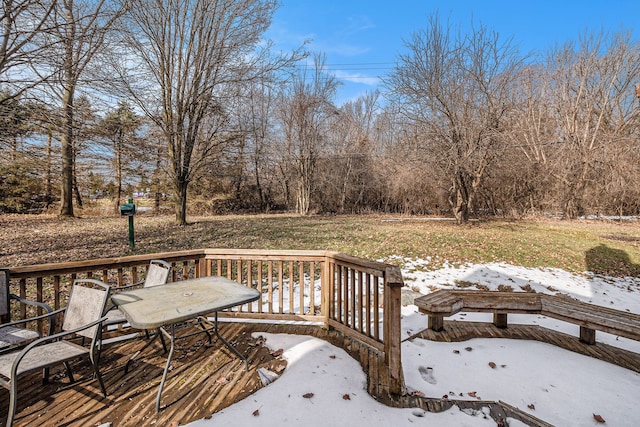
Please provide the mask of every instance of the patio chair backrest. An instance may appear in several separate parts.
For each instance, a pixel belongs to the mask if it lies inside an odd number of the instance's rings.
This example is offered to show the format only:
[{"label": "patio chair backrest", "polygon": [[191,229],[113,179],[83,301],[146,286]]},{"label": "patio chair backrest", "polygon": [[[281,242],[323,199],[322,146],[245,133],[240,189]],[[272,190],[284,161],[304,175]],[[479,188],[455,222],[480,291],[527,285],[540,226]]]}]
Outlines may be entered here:
[{"label": "patio chair backrest", "polygon": [[146,276],[143,287],[151,287],[166,284],[171,270],[171,265],[163,260],[151,260]]},{"label": "patio chair backrest", "polygon": [[[93,279],[78,279],[74,281],[67,307],[65,311],[62,331],[69,331],[84,326],[101,318],[105,309],[109,292],[109,286],[103,282]],[[81,331],[77,334],[87,338],[95,339],[97,335],[98,329],[97,325]]]},{"label": "patio chair backrest", "polygon": [[5,321],[10,321],[8,315],[10,314],[9,305],[9,274],[8,270],[0,270],[0,322]]}]

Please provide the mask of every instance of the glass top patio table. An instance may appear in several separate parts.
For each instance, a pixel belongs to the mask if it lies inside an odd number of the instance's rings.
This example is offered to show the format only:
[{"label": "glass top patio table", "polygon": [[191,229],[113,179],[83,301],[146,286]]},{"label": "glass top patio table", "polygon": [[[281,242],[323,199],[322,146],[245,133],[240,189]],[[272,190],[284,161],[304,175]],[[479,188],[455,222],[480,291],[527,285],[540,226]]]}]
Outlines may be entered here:
[{"label": "glass top patio table", "polygon": [[[229,279],[218,276],[209,276],[127,291],[112,295],[112,301],[124,315],[132,327],[145,330],[158,329],[156,336],[163,334],[170,339],[170,349],[156,398],[156,412],[160,411],[161,396],[175,347],[176,334],[175,329],[176,324],[194,319],[198,319],[210,313],[215,313],[215,323],[211,329],[203,329],[211,339],[208,330],[213,330],[218,338],[231,350],[245,362],[245,369],[249,369],[247,359],[218,333],[218,311],[255,301],[260,298],[260,292],[255,289],[239,284]],[[139,350],[130,360],[134,359],[140,352]]]},{"label": "glass top patio table", "polygon": [[132,327],[140,329],[153,329],[166,325],[183,322],[197,317],[254,301],[260,297],[260,292],[255,289],[239,284],[229,279],[218,276],[208,276],[199,278],[169,283],[164,285],[132,290],[114,294],[111,298],[114,304],[121,310]]}]

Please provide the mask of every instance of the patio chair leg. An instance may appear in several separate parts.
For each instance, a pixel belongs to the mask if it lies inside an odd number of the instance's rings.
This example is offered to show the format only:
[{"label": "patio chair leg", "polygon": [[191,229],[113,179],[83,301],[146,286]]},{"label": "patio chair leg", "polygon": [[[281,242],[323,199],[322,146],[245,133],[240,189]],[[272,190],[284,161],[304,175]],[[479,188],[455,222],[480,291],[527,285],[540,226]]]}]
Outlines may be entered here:
[{"label": "patio chair leg", "polygon": [[71,368],[69,363],[68,362],[64,362],[64,366],[65,366],[68,378],[69,378],[70,384],[72,384],[75,382]]},{"label": "patio chair leg", "polygon": [[99,365],[98,365],[100,357],[100,353],[99,351],[95,358],[92,354],[91,356],[91,360],[93,365],[94,371],[94,375],[97,379],[104,397],[105,399],[107,396],[107,392],[101,375],[99,369]]},{"label": "patio chair leg", "polygon": [[13,378],[11,381],[10,398],[9,408],[7,416],[7,422],[6,427],[12,427],[16,409],[17,401],[17,393],[18,389],[17,378]]},{"label": "patio chair leg", "polygon": [[42,383],[43,385],[48,384],[49,379],[49,375],[50,371],[48,367],[47,368],[43,368],[43,372]]}]

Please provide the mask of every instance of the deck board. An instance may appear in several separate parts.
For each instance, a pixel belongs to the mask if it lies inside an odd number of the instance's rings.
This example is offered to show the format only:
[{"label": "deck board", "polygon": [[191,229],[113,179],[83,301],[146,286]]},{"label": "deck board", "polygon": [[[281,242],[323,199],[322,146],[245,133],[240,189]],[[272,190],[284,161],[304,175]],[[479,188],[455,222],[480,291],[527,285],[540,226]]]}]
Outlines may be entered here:
[{"label": "deck board", "polygon": [[502,338],[526,340],[534,340],[554,345],[561,348],[592,357],[635,371],[640,373],[640,354],[602,343],[598,342],[594,345],[590,345],[580,342],[578,337],[573,336],[536,325],[527,325],[511,324],[506,328],[499,328],[487,322],[451,321],[445,321],[443,332],[436,332],[430,329],[426,329],[414,335],[410,339],[417,337],[435,341],[448,342],[464,341],[473,338]]},{"label": "deck board", "polygon": [[[36,373],[23,377],[19,389],[19,401],[14,426],[38,425],[43,426],[91,426],[111,422],[115,426],[167,425],[173,421],[183,424],[204,418],[246,397],[262,387],[257,371],[261,367],[280,372],[287,365],[281,359],[274,357],[266,346],[258,345],[257,340],[250,335],[254,332],[268,331],[274,327],[268,325],[222,323],[220,329],[224,338],[235,343],[237,348],[249,361],[249,371],[245,372],[244,363],[228,350],[215,341],[211,347],[206,346],[206,336],[201,334],[178,341],[162,397],[162,410],[156,415],[155,410],[156,394],[166,360],[159,342],[153,344],[133,364],[128,374],[124,374],[124,366],[130,355],[143,346],[145,340],[136,340],[116,344],[105,349],[102,354],[101,371],[109,395],[103,400],[98,384],[92,377],[88,361],[73,362],[75,384],[69,384],[62,368],[53,368],[50,383],[42,386],[40,374]],[[9,397],[8,391],[0,388],[0,426],[5,424]],[[287,328],[279,327],[276,332],[294,332]]]},{"label": "deck board", "polygon": [[[54,370],[50,384],[42,386],[40,375],[36,373],[27,376],[21,383],[18,408],[15,426],[96,426],[110,421],[114,427],[149,425],[165,426],[175,422],[182,424],[204,418],[250,395],[262,387],[256,370],[262,367],[280,373],[287,364],[281,357],[275,357],[267,347],[262,345],[251,335],[255,332],[293,333],[318,337],[339,345],[337,335],[315,326],[254,324],[248,323],[222,323],[220,330],[225,339],[234,342],[241,353],[248,357],[249,371],[245,372],[243,362],[215,341],[213,346],[208,348],[203,333],[178,342],[172,365],[162,397],[163,410],[155,414],[155,397],[166,358],[158,341],[134,362],[129,373],[125,376],[123,368],[129,356],[144,345],[144,339],[115,344],[103,352],[101,368],[109,396],[103,400],[96,380],[92,380],[88,362],[74,363],[77,384],[68,385],[62,369]],[[585,345],[575,337],[536,326],[511,324],[505,329],[496,328],[492,323],[446,321],[443,333],[426,329],[408,339],[418,337],[440,341],[462,341],[477,337],[490,337],[535,340],[545,342],[640,372],[640,355],[603,344]],[[371,377],[369,381],[378,382],[376,361],[371,353],[354,354]],[[8,391],[0,388],[0,426],[5,424],[9,397]]]}]

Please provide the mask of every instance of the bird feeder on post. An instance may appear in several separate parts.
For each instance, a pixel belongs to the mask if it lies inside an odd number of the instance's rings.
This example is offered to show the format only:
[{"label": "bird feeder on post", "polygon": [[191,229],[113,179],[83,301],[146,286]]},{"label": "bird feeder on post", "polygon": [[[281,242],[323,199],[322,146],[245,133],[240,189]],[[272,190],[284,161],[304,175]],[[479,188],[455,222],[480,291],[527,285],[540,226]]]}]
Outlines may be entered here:
[{"label": "bird feeder on post", "polygon": [[134,237],[134,220],[133,218],[136,212],[136,208],[132,198],[129,198],[127,203],[120,206],[120,210],[121,216],[127,216],[128,218],[129,245],[132,250],[135,246]]}]

